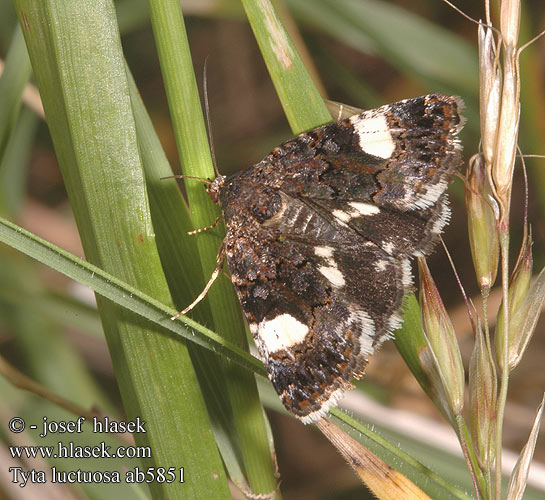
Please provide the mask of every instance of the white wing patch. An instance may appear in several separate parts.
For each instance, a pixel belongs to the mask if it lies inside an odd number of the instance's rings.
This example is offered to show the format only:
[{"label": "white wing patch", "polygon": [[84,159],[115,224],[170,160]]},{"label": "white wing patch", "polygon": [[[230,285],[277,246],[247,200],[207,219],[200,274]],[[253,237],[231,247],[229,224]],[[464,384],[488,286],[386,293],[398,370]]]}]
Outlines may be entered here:
[{"label": "white wing patch", "polygon": [[374,322],[367,312],[362,310],[352,310],[349,321],[354,321],[359,320],[362,326],[362,328],[359,340],[360,344],[361,352],[366,356],[372,355],[375,350],[373,345],[376,333],[375,324]]},{"label": "white wing patch", "polygon": [[309,331],[308,326],[302,323],[289,314],[286,313],[269,320],[263,319],[257,327],[257,332],[260,338],[261,345],[270,353],[285,349],[304,341]]},{"label": "white wing patch", "polygon": [[333,248],[325,246],[320,246],[314,248],[315,255],[322,257],[329,260],[333,257]]},{"label": "white wing patch", "polygon": [[352,209],[348,211],[338,209],[332,210],[332,214],[341,224],[345,224],[354,218],[365,216],[371,216],[380,213],[380,208],[372,204],[363,202],[348,202],[348,206]]},{"label": "white wing patch", "polygon": [[447,183],[445,180],[441,180],[435,184],[427,187],[426,191],[418,195],[410,189],[403,198],[407,202],[406,206],[410,209],[425,209],[434,205],[444,193],[447,187]]},{"label": "white wing patch", "polygon": [[326,277],[326,278],[334,288],[339,288],[345,286],[345,281],[343,275],[334,262],[332,266],[319,266],[318,269],[319,272]]},{"label": "white wing patch", "polygon": [[394,247],[393,243],[389,242],[385,244],[384,243],[383,250],[390,255],[392,255],[393,249],[394,251]]},{"label": "white wing patch", "polygon": [[347,223],[352,218],[351,214],[348,213],[342,210],[337,209],[332,211],[333,216],[339,221],[342,223]]},{"label": "white wing patch", "polygon": [[435,221],[432,227],[431,232],[435,234],[441,234],[443,227],[449,222],[450,216],[450,210],[446,200],[445,200],[439,208],[440,214]]},{"label": "white wing patch", "polygon": [[345,280],[343,274],[339,269],[333,257],[333,248],[325,246],[319,246],[314,248],[315,255],[322,257],[326,261],[327,265],[322,265],[317,267],[318,271],[324,276],[334,288],[339,288],[345,286]]},{"label": "white wing patch", "polygon": [[389,263],[389,261],[385,260],[380,260],[375,263],[375,269],[379,272],[383,272],[386,270]]},{"label": "white wing patch", "polygon": [[367,153],[378,157],[386,159],[390,158],[395,149],[395,145],[385,116],[381,114],[373,116],[367,116],[365,114],[352,117],[349,121],[353,126],[359,138],[359,144],[361,149]]},{"label": "white wing patch", "polygon": [[402,267],[402,282],[405,289],[409,289],[411,285],[413,280],[412,277],[411,264],[409,260],[407,259],[408,260],[403,260],[401,261]]},{"label": "white wing patch", "polygon": [[372,204],[361,202],[349,202],[348,205],[354,209],[354,210],[349,213],[354,217],[359,216],[365,216],[374,215],[380,213],[380,208],[377,206]]}]

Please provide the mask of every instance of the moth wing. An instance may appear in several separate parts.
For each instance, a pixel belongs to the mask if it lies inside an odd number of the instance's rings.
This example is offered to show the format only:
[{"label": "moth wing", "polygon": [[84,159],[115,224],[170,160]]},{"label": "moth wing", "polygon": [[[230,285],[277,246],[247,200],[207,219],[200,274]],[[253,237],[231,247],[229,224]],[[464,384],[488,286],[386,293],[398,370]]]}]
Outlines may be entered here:
[{"label": "moth wing", "polygon": [[371,202],[379,207],[402,211],[420,211],[432,208],[438,204],[461,160],[461,148],[457,136],[464,123],[458,112],[464,107],[460,98],[438,94],[430,95],[409,99],[358,114],[346,119],[326,125],[300,135],[278,147],[255,168],[265,170],[272,164],[277,173],[270,173],[269,178],[276,187],[293,196],[300,196],[316,199],[339,199],[348,201]]},{"label": "moth wing", "polygon": [[233,282],[257,345],[265,360],[269,375],[286,408],[306,423],[322,417],[350,385],[350,381],[363,373],[367,358],[398,324],[404,293],[411,284],[408,257],[428,253],[449,216],[445,190],[460,162],[460,147],[456,136],[463,123],[458,113],[462,106],[459,98],[431,94],[385,106],[312,130],[282,144],[257,165],[229,180],[219,195],[227,225],[226,254]]},{"label": "moth wing", "polygon": [[283,194],[282,217],[272,218],[252,229],[228,223],[226,250],[231,276],[254,338],[267,367],[270,379],[287,409],[307,423],[323,416],[347,388],[351,387],[350,381],[363,373],[367,358],[401,322],[397,313],[402,304],[404,290],[411,284],[407,263],[396,259],[349,227],[324,217],[302,201]]},{"label": "moth wing", "polygon": [[336,218],[339,222],[348,226],[367,240],[372,241],[387,253],[402,259],[429,254],[450,217],[450,211],[446,195],[440,198],[434,206],[423,209],[417,209],[403,212],[390,207],[380,206],[373,203],[338,199],[309,199],[304,202],[330,217]]}]

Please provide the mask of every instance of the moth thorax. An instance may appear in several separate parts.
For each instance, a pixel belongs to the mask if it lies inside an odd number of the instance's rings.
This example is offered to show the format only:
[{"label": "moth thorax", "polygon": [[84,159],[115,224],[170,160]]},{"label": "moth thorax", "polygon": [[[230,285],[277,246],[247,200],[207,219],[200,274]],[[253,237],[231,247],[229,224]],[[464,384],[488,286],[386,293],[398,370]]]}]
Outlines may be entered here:
[{"label": "moth thorax", "polygon": [[209,194],[211,199],[214,203],[218,203],[219,199],[219,195],[225,184],[226,176],[217,176],[207,189],[208,194]]}]

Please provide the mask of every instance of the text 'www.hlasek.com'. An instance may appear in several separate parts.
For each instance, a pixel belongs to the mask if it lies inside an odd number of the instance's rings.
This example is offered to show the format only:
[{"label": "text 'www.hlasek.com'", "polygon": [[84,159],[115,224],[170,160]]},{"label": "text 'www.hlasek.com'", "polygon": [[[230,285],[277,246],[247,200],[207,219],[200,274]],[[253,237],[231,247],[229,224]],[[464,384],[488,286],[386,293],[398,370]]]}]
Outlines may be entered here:
[{"label": "text 'www.hlasek.com'", "polygon": [[131,435],[146,435],[146,422],[138,418],[130,421],[117,421],[108,417],[87,419],[83,417],[73,420],[54,420],[44,416],[38,424],[16,417],[10,419],[7,425],[12,437],[8,451],[14,464],[8,467],[9,480],[20,487],[50,483],[114,483],[140,484],[161,483],[184,483],[184,467],[170,465],[166,466],[146,467],[141,464],[152,461],[152,452],[150,446],[136,446]]}]

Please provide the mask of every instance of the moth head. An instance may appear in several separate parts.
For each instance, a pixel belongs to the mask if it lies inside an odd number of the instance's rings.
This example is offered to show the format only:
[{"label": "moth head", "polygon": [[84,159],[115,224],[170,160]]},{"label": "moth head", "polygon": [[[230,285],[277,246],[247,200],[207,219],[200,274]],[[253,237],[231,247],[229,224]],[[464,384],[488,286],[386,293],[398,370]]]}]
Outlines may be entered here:
[{"label": "moth head", "polygon": [[222,189],[225,184],[226,176],[219,175],[209,185],[206,189],[211,199],[215,203],[219,203],[219,196]]}]

